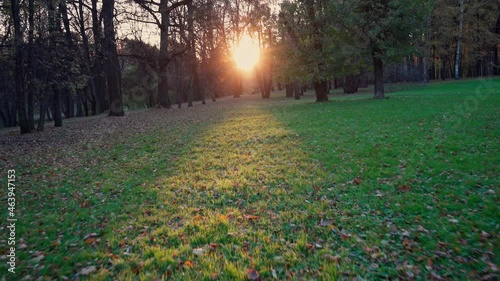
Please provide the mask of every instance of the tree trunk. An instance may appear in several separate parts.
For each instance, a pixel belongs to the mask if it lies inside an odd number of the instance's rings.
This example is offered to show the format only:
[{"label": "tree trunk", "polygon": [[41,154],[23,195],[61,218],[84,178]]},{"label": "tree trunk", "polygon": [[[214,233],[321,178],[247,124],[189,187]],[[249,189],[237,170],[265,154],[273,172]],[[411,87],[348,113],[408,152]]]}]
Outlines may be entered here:
[{"label": "tree trunk", "polygon": [[16,52],[15,59],[15,88],[19,121],[21,134],[30,133],[31,130],[26,113],[26,104],[24,88],[23,54],[22,52],[23,40],[23,33],[21,28],[20,13],[20,3],[16,0],[11,0],[11,4],[12,16],[14,24],[15,42],[15,48]]},{"label": "tree trunk", "polygon": [[114,0],[103,1],[102,10],[102,14],[104,26],[104,43],[106,54],[106,67],[108,91],[110,106],[109,116],[124,116],[124,114],[122,98],[120,82],[120,73],[115,40],[115,32],[113,20],[114,20]]},{"label": "tree trunk", "polygon": [[84,90],[79,90],[76,97],[76,117],[83,117],[82,100],[83,100],[82,95],[83,97],[82,91]]},{"label": "tree trunk", "polygon": [[168,38],[169,18],[169,14],[167,9],[168,1],[166,0],[161,0],[160,3],[161,24],[160,33],[160,50],[159,57],[158,80],[158,95],[157,93],[158,102],[161,106],[167,108],[171,108],[168,90],[167,68],[169,60],[168,53]]},{"label": "tree trunk", "polygon": [[383,99],[385,98],[384,85],[384,66],[383,61],[382,59],[375,56],[373,57],[374,67],[374,99]]},{"label": "tree trunk", "polygon": [[18,110],[17,109],[18,105],[17,101],[17,97],[15,95],[14,99],[15,98],[14,102],[11,105],[10,113],[10,117],[11,121],[10,122],[12,127],[14,127],[18,125],[17,119],[17,114]]},{"label": "tree trunk", "polygon": [[[499,50],[499,45],[495,44],[494,48],[493,65],[493,75],[500,75],[500,69]],[[500,35],[500,14],[499,17],[497,20],[495,29],[495,33],[498,35]]]},{"label": "tree trunk", "polygon": [[459,35],[457,41],[456,55],[455,62],[455,79],[458,80],[460,79],[460,74],[459,69],[460,71],[461,54],[461,50],[462,38],[464,19],[464,0],[460,0],[460,5],[459,26]]},{"label": "tree trunk", "polygon": [[188,94],[188,107],[193,107],[193,95],[195,97],[198,86],[197,62],[196,53],[196,49],[194,33],[193,24],[194,21],[193,16],[193,6],[192,2],[187,3],[188,15],[188,29],[189,35],[188,40],[190,55],[190,62],[189,60],[190,66],[191,75],[190,84],[190,88]]},{"label": "tree trunk", "polygon": [[235,79],[234,83],[234,93],[233,98],[240,98],[241,95],[243,91],[242,82],[242,74],[240,70],[238,69],[236,69]]},{"label": "tree trunk", "polygon": [[294,92],[293,85],[292,83],[289,83],[285,84],[285,87],[286,97],[294,97]]},{"label": "tree trunk", "polygon": [[59,90],[54,87],[53,86],[54,94],[52,102],[52,106],[53,118],[55,123],[55,127],[62,127],[62,112],[61,107],[60,94]]},{"label": "tree trunk", "polygon": [[45,114],[47,111],[47,98],[42,98],[40,101],[40,114],[37,126],[37,131],[39,131],[40,132],[44,130]]},{"label": "tree trunk", "polygon": [[[91,62],[90,49],[88,38],[86,31],[84,15],[84,11],[83,9],[84,5],[83,0],[78,0],[78,22],[80,33],[82,39],[83,55],[84,62],[85,64],[86,74],[89,75],[89,79],[88,83],[91,94],[95,99],[99,95],[97,92],[96,80],[94,76],[93,66]],[[82,95],[81,100],[84,104],[86,115],[88,117],[88,110],[87,105]],[[86,92],[87,90],[83,91]]]},{"label": "tree trunk", "polygon": [[295,81],[294,83],[293,81],[290,87],[292,90],[294,99],[296,100],[300,100],[301,99],[302,89],[300,85],[300,83]]},{"label": "tree trunk", "polygon": [[324,102],[328,101],[328,82],[325,80],[317,82],[313,82],[315,92],[316,96],[316,102]]},{"label": "tree trunk", "polygon": [[346,94],[352,94],[358,92],[359,75],[347,75],[349,76],[345,76],[344,81],[344,87],[343,87],[345,95]]},{"label": "tree trunk", "polygon": [[92,76],[94,80],[94,91],[96,107],[96,114],[100,114],[109,109],[109,104],[106,98],[106,83],[104,71],[104,67],[103,63],[105,59],[103,53],[102,39],[101,32],[101,27],[98,12],[97,4],[98,0],[92,0],[92,21],[93,25],[92,28],[94,40],[95,50],[95,56],[94,63],[92,67]]},{"label": "tree trunk", "polygon": [[33,84],[35,71],[34,66],[34,6],[34,0],[29,0],[28,5],[28,20],[29,24],[28,35],[28,61],[29,73],[28,77],[29,81],[28,86],[28,121],[30,130],[34,130],[34,92],[35,88]]}]

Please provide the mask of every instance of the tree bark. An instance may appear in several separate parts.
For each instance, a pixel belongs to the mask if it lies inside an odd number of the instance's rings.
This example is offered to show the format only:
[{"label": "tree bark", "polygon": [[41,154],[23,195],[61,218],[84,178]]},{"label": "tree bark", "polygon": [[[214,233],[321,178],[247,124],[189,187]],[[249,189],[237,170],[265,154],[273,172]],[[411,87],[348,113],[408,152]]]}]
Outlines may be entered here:
[{"label": "tree bark", "polygon": [[29,76],[28,91],[28,121],[30,130],[34,130],[34,92],[35,88],[32,84],[34,80],[35,69],[34,68],[34,8],[34,0],[29,0],[28,5],[28,23],[29,27],[28,32],[28,61],[29,73],[28,78]]},{"label": "tree bark", "polygon": [[385,99],[384,82],[384,66],[383,61],[382,59],[375,56],[373,56],[374,70],[374,99]]},{"label": "tree bark", "polygon": [[288,83],[284,85],[286,86],[285,87],[286,97],[292,97],[294,96],[293,85],[292,83]]},{"label": "tree bark", "polygon": [[102,11],[104,26],[104,36],[106,55],[106,67],[108,91],[110,106],[109,116],[124,116],[124,114],[122,98],[120,82],[120,73],[115,40],[115,33],[113,19],[114,21],[114,0],[103,0]]},{"label": "tree bark", "polygon": [[458,80],[460,79],[460,74],[459,70],[460,70],[461,55],[461,51],[462,37],[464,21],[464,0],[460,0],[460,4],[459,25],[459,33],[457,41],[456,55],[455,62],[455,79]]},{"label": "tree bark", "polygon": [[100,114],[109,109],[109,104],[106,100],[106,83],[105,78],[103,61],[104,61],[101,30],[101,23],[99,19],[97,4],[98,0],[92,0],[92,27],[95,49],[95,56],[94,63],[92,67],[92,74],[94,81],[94,91],[96,107],[96,114]]},{"label": "tree bark", "polygon": [[82,106],[83,94],[83,90],[78,90],[78,92],[76,98],[76,117],[83,117],[83,110]]},{"label": "tree bark", "polygon": [[31,130],[26,113],[26,104],[24,88],[24,82],[23,59],[22,49],[23,43],[23,33],[21,29],[20,12],[20,4],[18,0],[11,0],[11,4],[12,16],[14,24],[15,44],[16,55],[15,56],[15,88],[19,121],[20,129],[21,134],[30,133]]},{"label": "tree bark", "polygon": [[349,75],[344,77],[344,85],[343,87],[345,95],[346,94],[352,94],[358,92],[359,75]]},{"label": "tree bark", "polygon": [[47,98],[42,98],[40,101],[40,114],[37,126],[37,131],[41,132],[42,131],[44,130],[45,116],[45,115],[47,111]]},{"label": "tree bark", "polygon": [[[494,47],[493,66],[493,75],[500,75],[500,69],[499,50],[499,45],[494,44],[496,45]],[[499,10],[499,17],[497,20],[495,29],[495,33],[498,35],[500,35],[500,8]]]},{"label": "tree bark", "polygon": [[199,83],[198,79],[197,66],[196,49],[193,24],[194,26],[193,10],[193,6],[192,2],[187,3],[188,15],[188,30],[189,34],[188,41],[190,53],[190,62],[189,60],[190,66],[191,76],[190,83],[190,87],[188,95],[188,107],[193,107],[193,98],[196,94],[199,87],[198,83]]},{"label": "tree bark", "polygon": [[53,87],[54,94],[52,102],[52,107],[53,117],[55,125],[55,127],[62,127],[62,114],[60,97],[60,93],[58,89],[55,88],[57,87]]},{"label": "tree bark", "polygon": [[166,0],[161,0],[160,3],[161,27],[160,30],[160,50],[159,57],[158,80],[158,103],[163,107],[167,108],[171,108],[168,90],[168,85],[167,68],[169,60],[168,53],[168,39],[169,17],[169,13],[167,9],[168,1]]},{"label": "tree bark", "polygon": [[327,102],[328,100],[328,81],[324,80],[323,81],[315,82],[313,82],[314,87],[316,96],[316,102]]},{"label": "tree bark", "polygon": [[299,100],[301,99],[302,89],[300,85],[301,84],[296,81],[292,83],[290,88],[293,90],[293,96],[295,100]]}]

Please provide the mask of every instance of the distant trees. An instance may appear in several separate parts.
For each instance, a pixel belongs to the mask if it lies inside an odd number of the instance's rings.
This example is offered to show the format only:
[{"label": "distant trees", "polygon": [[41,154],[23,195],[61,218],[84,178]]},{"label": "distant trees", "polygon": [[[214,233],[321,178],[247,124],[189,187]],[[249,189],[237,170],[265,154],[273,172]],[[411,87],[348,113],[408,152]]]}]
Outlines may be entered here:
[{"label": "distant trees", "polygon": [[[13,96],[1,90],[0,95],[0,119],[5,126],[21,125],[21,133],[28,133],[35,128],[35,113],[38,117],[37,131],[43,131],[46,117],[53,120],[56,127],[62,126],[63,118],[79,117],[89,113],[88,106],[90,102],[93,115],[109,109],[109,101],[117,101],[121,99],[118,66],[116,58],[116,47],[114,33],[114,9],[106,9],[107,5],[114,5],[113,1],[106,1],[101,4],[98,0],[79,0],[75,1],[59,0],[26,0],[26,8],[20,8],[20,0],[5,1],[0,14],[8,22],[0,47],[0,59],[8,65],[12,65],[14,72],[11,84],[17,95]],[[9,69],[2,69],[0,82],[8,84]],[[112,115],[123,115],[123,111],[114,106]],[[107,27],[104,38],[102,31],[103,25]],[[11,101],[16,100],[15,106]],[[38,111],[34,106],[38,104]]]},{"label": "distant trees", "polygon": [[282,65],[287,72],[283,75],[288,78],[295,88],[301,85],[306,77],[313,82],[317,102],[328,101],[328,81],[331,77],[331,61],[332,56],[328,51],[328,45],[330,42],[326,30],[327,26],[326,1],[320,0],[306,0],[293,2],[289,1],[284,1],[281,5],[280,19],[279,23],[282,30],[283,37],[282,46],[283,53],[288,57],[287,61]]},{"label": "distant trees", "polygon": [[[279,12],[274,10],[278,1],[272,0],[136,0],[132,1],[66,0],[5,0],[0,9],[0,126],[20,126],[22,134],[36,129],[42,132],[46,119],[54,122],[55,126],[62,126],[63,119],[98,114],[108,111],[111,116],[123,116],[125,107],[145,106],[170,108],[174,100],[179,106],[186,101],[190,107],[197,99],[204,103],[207,97],[213,100],[225,94],[240,96],[243,90],[241,74],[233,59],[233,51],[244,36],[249,36],[259,44],[262,57],[254,70],[255,88],[260,90],[262,98],[270,98],[273,82],[285,87],[287,96],[300,99],[306,85],[314,88],[317,102],[327,101],[330,87],[343,87],[345,93],[353,93],[370,82],[375,85],[374,98],[385,98],[384,82],[409,82],[499,74],[500,14],[500,0],[281,0]],[[143,26],[158,37],[146,40],[137,34],[123,34],[122,21],[129,26]]]}]

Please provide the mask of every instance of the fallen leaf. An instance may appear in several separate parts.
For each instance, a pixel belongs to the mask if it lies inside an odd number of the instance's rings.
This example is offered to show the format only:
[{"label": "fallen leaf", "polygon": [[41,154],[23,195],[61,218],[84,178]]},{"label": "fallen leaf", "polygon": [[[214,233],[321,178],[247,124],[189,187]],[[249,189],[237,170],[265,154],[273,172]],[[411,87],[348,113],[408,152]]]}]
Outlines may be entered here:
[{"label": "fallen leaf", "polygon": [[407,192],[411,190],[411,187],[407,185],[403,185],[398,188],[398,190],[402,192]]},{"label": "fallen leaf", "polygon": [[205,253],[205,249],[203,248],[196,248],[194,249],[193,250],[193,254],[197,256],[200,256],[204,254]]},{"label": "fallen leaf", "polygon": [[45,257],[43,254],[41,254],[37,256],[32,259],[33,262],[38,263]]},{"label": "fallen leaf", "polygon": [[248,268],[246,271],[248,279],[252,281],[257,281],[261,280],[259,273],[254,269]]},{"label": "fallen leaf", "polygon": [[329,226],[333,224],[333,221],[329,220],[325,220],[321,219],[320,224],[320,226],[324,227]]},{"label": "fallen leaf", "polygon": [[429,280],[437,281],[444,280],[443,277],[439,276],[437,273],[433,272],[432,271],[429,275]]},{"label": "fallen leaf", "polygon": [[80,270],[79,274],[82,275],[89,275],[97,270],[96,266],[90,266],[86,267]]},{"label": "fallen leaf", "polygon": [[98,237],[98,234],[96,233],[90,233],[86,235],[85,235],[83,239],[86,240],[90,238],[94,238]]},{"label": "fallen leaf", "polygon": [[278,277],[275,269],[273,269],[271,270],[272,274],[272,275],[274,279],[278,279]]},{"label": "fallen leaf", "polygon": [[244,218],[250,220],[256,220],[260,219],[260,216],[250,215],[244,215]]}]

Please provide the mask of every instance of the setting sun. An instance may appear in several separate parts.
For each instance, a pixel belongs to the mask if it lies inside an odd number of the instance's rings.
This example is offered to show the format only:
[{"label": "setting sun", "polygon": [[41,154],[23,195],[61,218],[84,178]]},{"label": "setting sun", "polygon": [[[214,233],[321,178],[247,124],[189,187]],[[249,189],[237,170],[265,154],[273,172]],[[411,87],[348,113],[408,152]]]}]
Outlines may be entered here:
[{"label": "setting sun", "polygon": [[235,61],[238,68],[244,71],[248,71],[252,69],[257,63],[259,59],[260,55],[260,50],[257,44],[246,34],[241,40],[239,44],[233,53],[233,57]]}]

